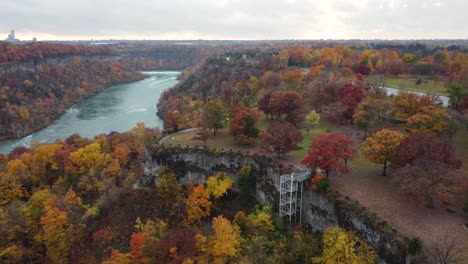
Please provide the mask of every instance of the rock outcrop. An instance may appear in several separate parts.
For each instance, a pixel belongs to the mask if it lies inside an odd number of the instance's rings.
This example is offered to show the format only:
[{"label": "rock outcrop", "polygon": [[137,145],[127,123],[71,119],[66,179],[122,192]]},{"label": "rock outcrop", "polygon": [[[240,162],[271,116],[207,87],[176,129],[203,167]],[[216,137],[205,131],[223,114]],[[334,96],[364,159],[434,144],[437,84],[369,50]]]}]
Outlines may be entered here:
[{"label": "rock outcrop", "polygon": [[[279,185],[280,175],[290,173],[292,169],[261,155],[243,155],[237,152],[229,151],[224,151],[220,149],[207,149],[185,146],[159,145],[156,151],[148,154],[145,164],[145,176],[140,179],[140,184],[148,186],[157,183],[154,174],[160,166],[169,166],[175,171],[178,179],[182,184],[191,181],[195,183],[203,181],[217,171],[225,171],[234,179],[238,170],[244,166],[250,165],[256,179],[255,197],[263,203],[272,206],[274,210],[278,211]],[[326,228],[337,225],[348,230],[352,230],[363,240],[376,248],[380,257],[387,263],[396,264],[409,262],[409,257],[406,248],[407,239],[405,238],[387,223],[354,201],[335,192],[325,194],[316,192],[309,189],[304,194],[304,201],[303,222],[309,224],[313,230],[322,231]]]}]

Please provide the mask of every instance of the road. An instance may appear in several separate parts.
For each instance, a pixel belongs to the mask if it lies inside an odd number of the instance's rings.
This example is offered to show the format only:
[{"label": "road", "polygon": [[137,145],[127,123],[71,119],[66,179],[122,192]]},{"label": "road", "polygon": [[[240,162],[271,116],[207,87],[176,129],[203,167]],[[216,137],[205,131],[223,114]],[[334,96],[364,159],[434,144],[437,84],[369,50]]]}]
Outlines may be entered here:
[{"label": "road", "polygon": [[449,102],[449,98],[447,96],[435,95],[435,94],[419,92],[411,91],[400,89],[388,87],[381,87],[386,90],[387,95],[396,95],[401,92],[412,92],[421,95],[425,95],[434,96],[437,98],[436,101],[439,101],[441,106],[447,107]]}]

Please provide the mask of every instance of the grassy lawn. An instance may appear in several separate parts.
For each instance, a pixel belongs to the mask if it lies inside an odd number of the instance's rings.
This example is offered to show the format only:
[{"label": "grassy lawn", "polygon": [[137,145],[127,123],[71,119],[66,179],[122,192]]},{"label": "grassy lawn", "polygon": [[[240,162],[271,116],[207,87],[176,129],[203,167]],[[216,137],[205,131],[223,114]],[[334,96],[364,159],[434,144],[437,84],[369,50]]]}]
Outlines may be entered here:
[{"label": "grassy lawn", "polygon": [[[222,129],[224,130],[219,131],[217,135],[211,136],[208,140],[206,144],[209,147],[222,148],[226,150],[232,149],[234,151],[252,151],[257,148],[250,146],[245,146],[237,144],[232,136],[229,135],[229,131],[226,129]],[[189,131],[185,132],[181,132],[171,136],[165,139],[162,143],[168,144],[177,145],[179,144],[183,146],[188,145],[199,146],[203,146],[203,142],[199,141],[193,141],[192,138],[196,133],[196,131]]]},{"label": "grassy lawn", "polygon": [[[289,155],[292,161],[298,162],[304,158],[311,143],[312,139],[321,134],[336,130],[330,122],[323,119],[316,128],[312,129],[308,132],[304,129],[300,130],[303,134],[304,138],[300,145],[303,149],[291,152]],[[236,143],[233,137],[229,135],[229,129],[223,129],[216,135],[209,138],[207,142],[207,146],[210,147],[222,148],[226,150],[232,149],[234,151],[248,151],[252,153],[259,151],[258,145],[248,146],[240,145]],[[184,132],[178,133],[165,139],[163,143],[175,145],[179,144],[182,145],[190,145],[203,146],[203,142],[199,141],[192,141],[191,138],[195,135],[196,131],[188,131]],[[257,127],[261,130],[266,130],[269,125],[272,121],[268,118],[262,115],[260,119],[257,123]]]},{"label": "grassy lawn", "polygon": [[426,79],[422,79],[422,83],[419,85],[416,84],[416,78],[407,77],[396,78],[392,77],[388,77],[384,79],[384,86],[389,87],[396,88],[409,91],[423,92],[427,92],[436,94],[441,95],[448,95],[447,91],[447,87],[446,87],[440,82],[435,83],[433,80]]},{"label": "grassy lawn", "polygon": [[304,129],[300,131],[302,132],[304,138],[302,142],[298,145],[303,148],[300,150],[294,151],[289,154],[291,156],[292,160],[299,162],[307,155],[308,149],[313,139],[319,135],[322,134],[326,133],[330,131],[333,131],[333,125],[329,122],[325,120],[321,120],[318,126],[317,127],[312,129],[308,132]]}]

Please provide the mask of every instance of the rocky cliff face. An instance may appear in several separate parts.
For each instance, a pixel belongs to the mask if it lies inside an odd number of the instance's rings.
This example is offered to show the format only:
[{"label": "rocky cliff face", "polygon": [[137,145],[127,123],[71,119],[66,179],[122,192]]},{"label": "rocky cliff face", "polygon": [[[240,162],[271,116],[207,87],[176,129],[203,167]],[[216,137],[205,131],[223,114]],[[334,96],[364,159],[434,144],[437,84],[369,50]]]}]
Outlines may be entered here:
[{"label": "rocky cliff face", "polygon": [[[287,168],[267,157],[255,155],[242,155],[233,151],[207,150],[200,148],[196,148],[176,146],[167,146],[161,145],[158,150],[149,154],[145,162],[145,176],[141,178],[139,184],[148,186],[157,183],[155,173],[160,166],[169,166],[175,171],[179,181],[184,184],[191,181],[195,184],[206,179],[217,171],[226,171],[233,179],[238,171],[242,166],[250,165],[257,180],[255,196],[258,200],[267,205],[271,205],[275,211],[278,211],[279,188],[279,179],[282,174],[290,173],[293,168]],[[376,248],[379,255],[388,263],[396,264],[409,262],[406,250],[406,241],[404,237],[375,215],[369,212],[356,201],[351,200],[336,193],[323,194],[308,189],[304,193],[303,222],[309,224],[313,230],[320,231],[332,226],[340,226],[348,230],[352,230],[362,239]]]},{"label": "rocky cliff face", "polygon": [[92,56],[78,55],[76,56],[71,56],[59,58],[60,57],[54,58],[47,58],[40,60],[33,60],[26,62],[5,64],[0,66],[0,75],[6,74],[10,74],[21,71],[22,72],[36,72],[41,70],[45,66],[64,66],[72,62],[76,58],[74,57],[79,57],[83,61],[112,61],[120,59],[120,56]]}]

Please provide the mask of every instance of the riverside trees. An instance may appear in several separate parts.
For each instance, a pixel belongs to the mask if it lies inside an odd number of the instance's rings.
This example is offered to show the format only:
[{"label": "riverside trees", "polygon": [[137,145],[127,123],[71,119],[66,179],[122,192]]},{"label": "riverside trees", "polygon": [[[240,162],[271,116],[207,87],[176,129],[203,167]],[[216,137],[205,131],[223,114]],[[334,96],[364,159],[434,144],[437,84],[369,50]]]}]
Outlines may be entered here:
[{"label": "riverside trees", "polygon": [[142,74],[130,69],[125,65],[115,61],[104,61],[80,60],[80,57],[75,57],[70,63],[62,65],[46,65],[36,72],[26,72],[18,71],[13,74],[0,74],[0,138],[10,137],[14,138],[26,135],[50,122],[65,111],[70,106],[86,98],[104,90],[108,86],[114,84],[139,80],[143,78]]}]

